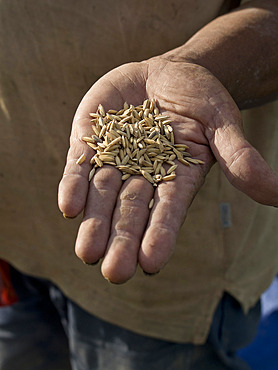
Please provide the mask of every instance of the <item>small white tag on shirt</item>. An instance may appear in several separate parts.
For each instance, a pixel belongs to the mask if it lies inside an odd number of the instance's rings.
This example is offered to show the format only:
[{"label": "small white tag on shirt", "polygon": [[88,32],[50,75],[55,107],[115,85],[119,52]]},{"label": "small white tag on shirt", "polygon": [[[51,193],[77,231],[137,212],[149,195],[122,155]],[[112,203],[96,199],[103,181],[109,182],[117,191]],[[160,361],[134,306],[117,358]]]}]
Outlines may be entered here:
[{"label": "small white tag on shirt", "polygon": [[220,204],[220,212],[221,222],[222,228],[228,228],[232,227],[232,215],[230,203],[222,202]]}]

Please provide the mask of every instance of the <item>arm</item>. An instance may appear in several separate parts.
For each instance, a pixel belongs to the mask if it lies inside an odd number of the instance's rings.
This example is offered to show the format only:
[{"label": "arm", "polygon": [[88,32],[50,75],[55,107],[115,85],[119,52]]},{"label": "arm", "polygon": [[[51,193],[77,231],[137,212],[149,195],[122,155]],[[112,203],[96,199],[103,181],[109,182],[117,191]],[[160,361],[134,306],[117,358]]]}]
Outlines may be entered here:
[{"label": "arm", "polygon": [[263,1],[255,0],[247,3],[243,6],[230,13],[216,19],[196,33],[186,44],[165,54],[166,58],[173,61],[185,61],[203,66],[211,72],[228,90],[240,109],[244,109],[267,102],[278,96],[278,4],[276,0]]}]

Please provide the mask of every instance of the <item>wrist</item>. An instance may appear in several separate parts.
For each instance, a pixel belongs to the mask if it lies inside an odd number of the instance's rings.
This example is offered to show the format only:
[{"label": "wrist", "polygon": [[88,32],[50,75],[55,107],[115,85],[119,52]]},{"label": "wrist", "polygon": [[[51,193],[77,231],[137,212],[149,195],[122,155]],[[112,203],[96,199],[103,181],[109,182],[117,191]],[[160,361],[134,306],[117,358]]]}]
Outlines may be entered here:
[{"label": "wrist", "polygon": [[265,5],[265,8],[248,7],[240,8],[236,11],[218,18],[203,28],[183,45],[175,49],[164,54],[162,57],[172,61],[179,62],[190,63],[202,66],[212,73],[223,85],[228,91],[240,108],[247,108],[267,102],[277,97],[278,87],[278,55],[277,48],[278,44],[276,36],[278,29],[278,24],[277,17],[278,11],[277,6]]}]

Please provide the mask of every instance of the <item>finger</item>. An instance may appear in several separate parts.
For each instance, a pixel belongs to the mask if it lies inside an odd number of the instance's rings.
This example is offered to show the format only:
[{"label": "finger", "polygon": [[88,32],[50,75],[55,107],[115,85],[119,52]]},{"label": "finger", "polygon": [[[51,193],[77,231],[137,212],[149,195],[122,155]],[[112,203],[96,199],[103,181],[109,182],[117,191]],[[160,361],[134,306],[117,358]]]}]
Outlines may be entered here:
[{"label": "finger", "polygon": [[[93,155],[93,151],[81,138],[85,136],[91,136],[91,126],[89,118],[75,120],[73,130],[71,135],[70,144],[71,144],[68,152],[66,165],[64,171],[62,179],[60,182],[58,192],[58,204],[61,211],[68,217],[75,217],[82,211],[85,205],[89,184],[89,173],[91,169],[90,159]],[[83,154],[85,157],[85,161],[81,164],[76,163]]]},{"label": "finger", "polygon": [[138,252],[149,215],[149,203],[153,195],[153,186],[142,177],[133,176],[132,178],[126,181],[119,196],[114,213],[110,239],[108,245],[108,249],[102,264],[102,273],[105,278],[114,283],[123,283],[132,277],[136,271],[138,256]]},{"label": "finger", "polygon": [[278,205],[278,178],[273,171],[260,154],[244,137],[242,131],[238,128],[232,125],[230,125],[224,129],[222,128],[217,130],[211,145],[211,147],[215,156],[231,184],[246,194],[254,200],[262,204],[276,206]]},{"label": "finger", "polygon": [[149,221],[139,254],[139,263],[143,271],[152,274],[160,271],[168,261],[173,253],[176,243],[177,236],[181,226],[185,219],[187,211],[196,194],[204,181],[205,175],[204,169],[198,166],[183,167],[177,167],[177,176],[174,181],[163,182],[158,186],[154,198],[155,202],[150,216]]},{"label": "finger", "polygon": [[91,181],[84,214],[84,217],[79,229],[76,241],[75,249],[76,255],[86,263],[91,264],[96,262],[104,256],[109,236],[110,235],[111,221],[118,194],[122,185],[121,174],[118,170],[111,166],[105,166],[100,169],[98,169]]},{"label": "finger", "polygon": [[[58,196],[58,204],[61,211],[68,217],[74,217],[80,213],[84,208],[86,201],[89,184],[88,183],[89,172],[91,169],[89,162],[93,154],[93,150],[81,139],[85,136],[92,136],[92,131],[90,113],[96,112],[100,103],[108,110],[113,105],[113,108],[122,106],[123,102],[123,98],[117,89],[106,78],[102,78],[94,84],[90,90],[86,94],[79,105],[74,117],[70,139],[70,146],[67,157],[67,160],[62,179],[59,185]],[[86,161],[80,167],[76,162],[83,153],[86,157]]]}]

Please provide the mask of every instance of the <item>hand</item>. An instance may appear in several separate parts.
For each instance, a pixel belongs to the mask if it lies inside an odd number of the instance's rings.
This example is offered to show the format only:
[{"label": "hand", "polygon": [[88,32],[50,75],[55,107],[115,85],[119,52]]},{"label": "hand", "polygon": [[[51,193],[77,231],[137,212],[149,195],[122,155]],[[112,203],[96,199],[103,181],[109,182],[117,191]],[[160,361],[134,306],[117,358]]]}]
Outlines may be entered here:
[{"label": "hand", "polygon": [[[206,175],[216,159],[231,183],[256,201],[268,205],[278,206],[278,180],[262,157],[246,140],[243,133],[240,112],[229,94],[223,86],[211,73],[201,66],[183,62],[172,62],[160,56],[144,62],[126,64],[108,73],[92,86],[83,99],[77,110],[73,123],[69,150],[63,178],[59,186],[59,206],[62,212],[69,217],[74,217],[84,210],[84,217],[79,230],[76,242],[76,254],[85,262],[91,264],[103,258],[101,269],[104,277],[115,283],[123,283],[134,275],[138,263],[146,273],[155,273],[162,269],[169,259],[174,249],[178,232],[185,219],[188,208],[202,185]],[[96,111],[100,102],[106,110],[121,109],[125,101],[136,106],[141,104],[147,98],[158,101],[160,111],[171,117],[176,142],[187,144],[193,157],[203,160],[206,164],[187,166],[180,164],[176,171],[177,176],[175,180],[160,183],[156,189],[141,176],[133,176],[122,183],[120,171],[112,166],[104,166],[97,170],[90,184],[87,177],[92,166],[88,163],[94,152],[82,140],[82,136],[90,136],[92,132],[89,113]],[[86,161],[80,166],[75,162],[83,152],[86,156]],[[151,212],[147,206],[153,197],[155,202]]]}]

